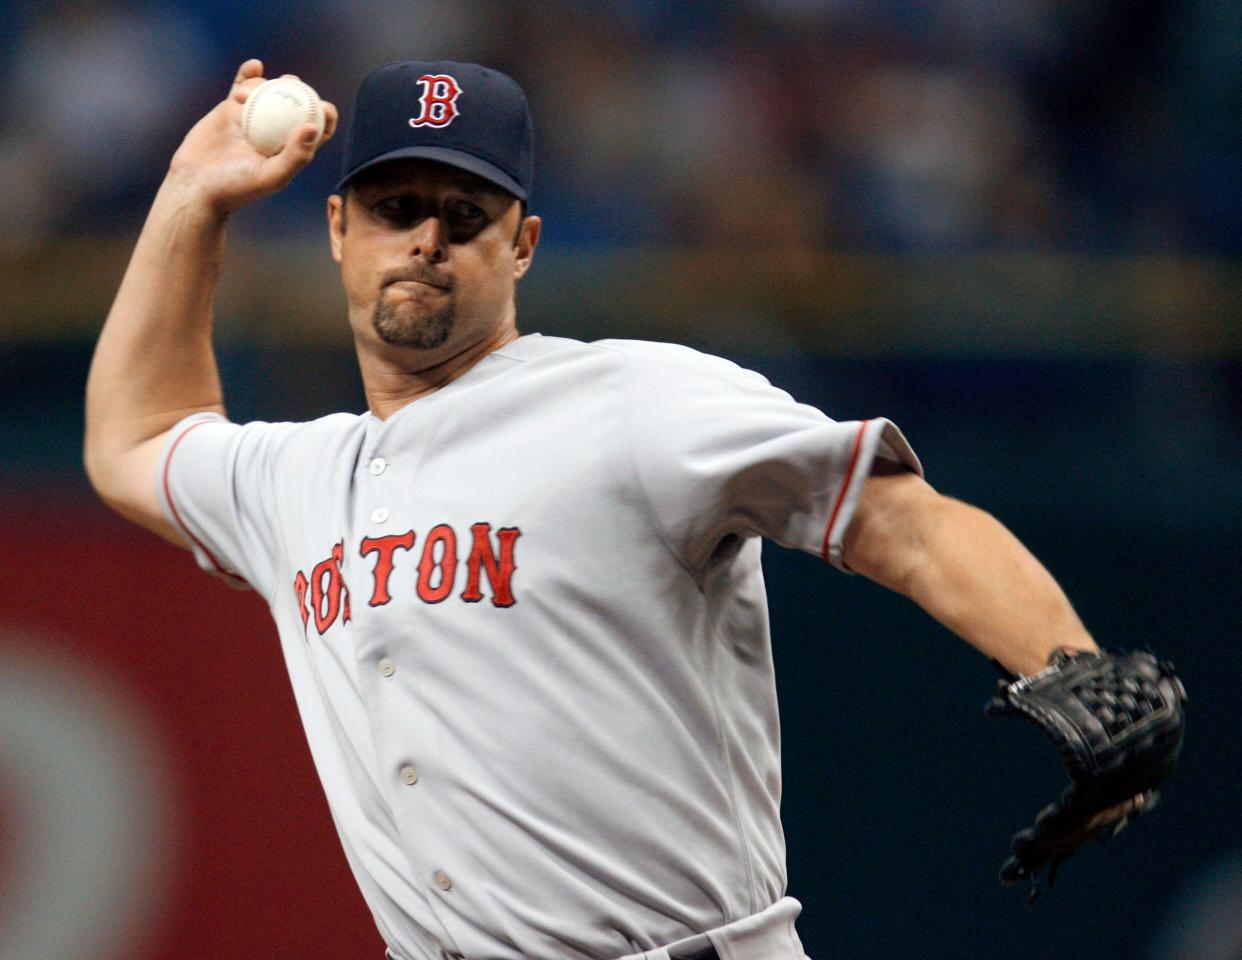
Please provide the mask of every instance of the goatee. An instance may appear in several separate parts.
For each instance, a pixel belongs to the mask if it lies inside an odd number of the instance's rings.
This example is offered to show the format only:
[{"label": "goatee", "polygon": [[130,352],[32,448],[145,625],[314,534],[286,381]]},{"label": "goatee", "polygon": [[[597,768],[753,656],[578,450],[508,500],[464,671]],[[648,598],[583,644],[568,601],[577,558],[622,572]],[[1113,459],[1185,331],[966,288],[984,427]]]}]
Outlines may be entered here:
[{"label": "goatee", "polygon": [[[455,319],[455,306],[452,293],[456,282],[431,265],[417,262],[388,272],[381,279],[381,290],[373,311],[372,326],[379,337],[386,343],[424,350],[436,349],[445,343],[453,330]],[[389,286],[399,282],[415,282],[428,285],[443,293],[444,299],[441,306],[426,313],[421,312],[426,308],[414,301],[401,298],[394,304],[386,296]]]},{"label": "goatee", "polygon": [[451,304],[420,317],[411,317],[416,311],[412,304],[406,303],[391,304],[382,299],[376,303],[372,318],[373,329],[384,342],[394,345],[426,350],[436,349],[445,343],[453,330],[456,312]]}]

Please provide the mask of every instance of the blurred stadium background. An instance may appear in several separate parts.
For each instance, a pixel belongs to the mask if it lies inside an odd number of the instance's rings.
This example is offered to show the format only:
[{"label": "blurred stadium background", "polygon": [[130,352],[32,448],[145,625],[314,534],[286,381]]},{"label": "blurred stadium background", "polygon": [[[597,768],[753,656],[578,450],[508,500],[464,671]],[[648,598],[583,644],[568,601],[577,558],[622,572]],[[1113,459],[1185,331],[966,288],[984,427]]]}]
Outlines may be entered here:
[{"label": "blurred stadium background", "polygon": [[[839,419],[886,414],[905,428],[936,486],[996,512],[1050,565],[1103,645],[1151,646],[1180,665],[1192,696],[1189,745],[1161,810],[1115,842],[1066,863],[1058,889],[1032,912],[993,879],[1009,838],[1049,796],[1061,773],[1035,733],[985,724],[979,710],[993,680],[989,665],[898,597],[774,547],[766,552],[784,720],[790,891],[807,905],[800,930],[813,958],[1237,959],[1242,956],[1242,854],[1238,719],[1242,370],[1242,26],[1237,0],[735,0],[237,2],[0,3],[0,840],[0,960],[379,959],[383,952],[337,848],[263,605],[197,573],[189,557],[115,521],[91,496],[79,468],[82,392],[90,351],[149,201],[180,135],[224,94],[238,62],[258,54],[271,74],[299,73],[348,115],[353,88],[375,64],[414,57],[481,60],[513,74],[530,92],[538,139],[534,211],[545,217],[544,245],[520,291],[522,328],[589,339],[615,335],[678,341],[736,358]],[[231,412],[239,419],[302,419],[362,405],[322,214],[339,161],[339,140],[286,192],[236,216],[218,304],[219,347]]]}]

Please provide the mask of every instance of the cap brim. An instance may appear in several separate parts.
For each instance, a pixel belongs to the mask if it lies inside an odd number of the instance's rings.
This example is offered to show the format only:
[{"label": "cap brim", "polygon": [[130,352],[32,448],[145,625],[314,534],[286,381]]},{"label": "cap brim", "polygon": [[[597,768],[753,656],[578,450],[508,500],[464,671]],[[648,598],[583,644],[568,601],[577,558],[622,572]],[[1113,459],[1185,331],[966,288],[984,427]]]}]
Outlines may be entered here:
[{"label": "cap brim", "polygon": [[338,182],[336,188],[338,192],[361,173],[387,162],[402,159],[425,159],[443,163],[476,175],[490,182],[523,201],[528,199],[528,194],[514,179],[498,167],[473,155],[449,148],[426,146],[410,146],[384,153],[357,167]]}]

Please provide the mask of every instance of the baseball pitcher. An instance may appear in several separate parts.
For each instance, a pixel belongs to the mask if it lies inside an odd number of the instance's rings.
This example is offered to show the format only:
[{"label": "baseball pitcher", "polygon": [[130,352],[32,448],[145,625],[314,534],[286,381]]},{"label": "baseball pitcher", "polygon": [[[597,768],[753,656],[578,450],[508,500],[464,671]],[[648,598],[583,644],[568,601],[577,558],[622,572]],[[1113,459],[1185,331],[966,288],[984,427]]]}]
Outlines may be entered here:
[{"label": "baseball pitcher", "polygon": [[1048,731],[1065,760],[1071,786],[1014,842],[1003,880],[1036,879],[1091,837],[1113,833],[1151,803],[1181,744],[1183,694],[1170,666],[1146,654],[1102,653],[1046,570],[989,514],[936,492],[899,428],[882,417],[837,422],[731,362],[671,344],[550,338],[519,328],[514,289],[533,264],[542,225],[529,206],[534,172],[533,124],[524,93],[511,78],[483,66],[441,61],[385,64],[362,81],[350,121],[340,181],[325,211],[369,408],[302,423],[230,422],[213,356],[210,310],[230,213],[286,186],[337,128],[337,108],[324,103],[324,129],[299,124],[274,156],[262,154],[242,135],[242,112],[264,69],[256,59],[241,65],[228,96],[191,130],[172,159],[99,340],[87,386],[86,470],[101,498],[127,517],[191,552],[204,570],[260,592],[271,608],[307,737],[344,850],[393,960],[617,959],[794,960],[804,955],[794,924],[801,905],[786,894],[777,701],[759,550],[765,537],[902,592],[1008,672],[988,709],[1029,719]]}]

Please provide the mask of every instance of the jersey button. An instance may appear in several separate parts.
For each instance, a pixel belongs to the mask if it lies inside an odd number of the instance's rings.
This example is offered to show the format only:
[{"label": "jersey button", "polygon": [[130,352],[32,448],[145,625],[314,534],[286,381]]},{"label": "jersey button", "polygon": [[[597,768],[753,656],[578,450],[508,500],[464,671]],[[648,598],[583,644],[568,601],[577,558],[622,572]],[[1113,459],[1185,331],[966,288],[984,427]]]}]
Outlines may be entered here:
[{"label": "jersey button", "polygon": [[386,522],[390,515],[389,509],[385,507],[378,507],[371,512],[371,520],[373,523],[380,524]]},{"label": "jersey button", "polygon": [[391,660],[387,658],[384,658],[380,660],[378,665],[380,673],[385,677],[392,677],[395,673],[395,666]]},{"label": "jersey button", "polygon": [[418,782],[419,776],[415,767],[411,765],[407,765],[401,769],[400,774],[401,780],[407,785],[413,786]]},{"label": "jersey button", "polygon": [[386,460],[381,457],[376,457],[371,460],[368,467],[369,471],[372,476],[379,476],[385,471],[387,464]]},{"label": "jersey button", "polygon": [[434,873],[434,880],[437,886],[443,891],[447,892],[451,890],[453,886],[451,878],[442,870]]}]

